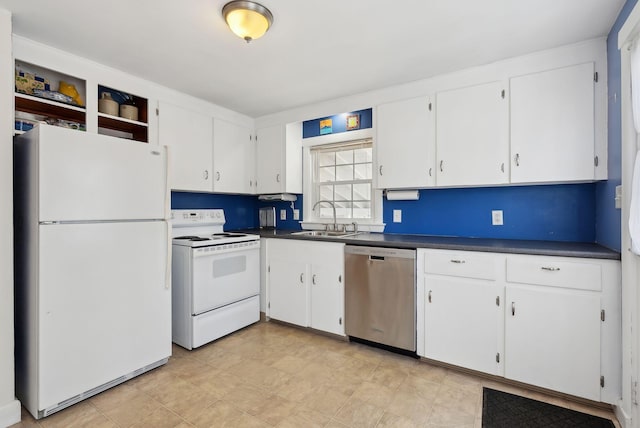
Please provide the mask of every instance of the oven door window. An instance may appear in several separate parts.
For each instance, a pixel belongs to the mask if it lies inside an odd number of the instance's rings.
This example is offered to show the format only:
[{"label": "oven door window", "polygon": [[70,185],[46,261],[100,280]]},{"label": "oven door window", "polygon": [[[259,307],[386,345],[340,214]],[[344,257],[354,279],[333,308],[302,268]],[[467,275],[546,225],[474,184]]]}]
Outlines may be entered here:
[{"label": "oven door window", "polygon": [[243,250],[220,254],[210,254],[205,256],[193,257],[193,274],[192,281],[193,289],[192,314],[196,315],[252,296],[259,294],[260,281],[259,272],[259,249]]}]

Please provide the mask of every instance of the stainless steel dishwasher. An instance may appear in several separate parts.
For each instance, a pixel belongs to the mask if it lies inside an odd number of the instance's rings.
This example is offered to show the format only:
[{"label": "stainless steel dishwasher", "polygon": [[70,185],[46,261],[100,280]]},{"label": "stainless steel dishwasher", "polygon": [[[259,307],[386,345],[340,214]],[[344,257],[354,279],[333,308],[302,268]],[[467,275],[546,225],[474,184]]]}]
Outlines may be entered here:
[{"label": "stainless steel dishwasher", "polygon": [[414,352],[416,351],[416,304],[415,269],[416,250],[375,247],[352,246],[346,245],[345,250],[345,327],[348,336]]}]

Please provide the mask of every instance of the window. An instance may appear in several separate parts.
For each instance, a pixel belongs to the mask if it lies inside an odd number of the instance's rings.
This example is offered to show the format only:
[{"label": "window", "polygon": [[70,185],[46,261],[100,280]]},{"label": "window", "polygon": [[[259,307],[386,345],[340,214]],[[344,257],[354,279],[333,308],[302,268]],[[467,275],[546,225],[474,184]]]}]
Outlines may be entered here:
[{"label": "window", "polygon": [[[313,147],[310,151],[313,168],[312,182],[313,202],[314,206],[320,200],[329,201],[335,204],[336,215],[337,219],[359,220],[372,219],[372,140],[362,140],[353,142],[333,144]],[[314,213],[320,219],[333,219],[333,209],[329,203],[320,203]]]}]

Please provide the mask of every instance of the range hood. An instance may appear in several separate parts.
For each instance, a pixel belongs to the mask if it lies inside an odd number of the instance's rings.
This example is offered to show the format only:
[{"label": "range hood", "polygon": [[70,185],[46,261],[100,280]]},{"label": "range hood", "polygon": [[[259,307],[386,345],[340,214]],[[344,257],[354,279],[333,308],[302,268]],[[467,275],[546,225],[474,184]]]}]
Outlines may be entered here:
[{"label": "range hood", "polygon": [[258,198],[261,201],[290,201],[292,202],[297,200],[297,195],[293,194],[285,193],[278,193],[276,194],[269,194],[259,195]]}]

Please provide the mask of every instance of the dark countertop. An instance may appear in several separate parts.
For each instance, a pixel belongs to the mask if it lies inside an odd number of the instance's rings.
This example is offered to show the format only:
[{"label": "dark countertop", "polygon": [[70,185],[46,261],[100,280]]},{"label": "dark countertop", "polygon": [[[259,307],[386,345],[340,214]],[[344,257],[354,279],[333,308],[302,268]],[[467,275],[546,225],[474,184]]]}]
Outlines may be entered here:
[{"label": "dark countertop", "polygon": [[403,234],[391,234],[362,232],[357,235],[340,238],[332,237],[313,237],[296,235],[292,233],[300,231],[268,230],[251,229],[242,231],[258,234],[263,238],[273,238],[336,242],[352,245],[414,249],[421,248],[428,248],[450,250],[473,251],[537,255],[591,258],[621,260],[620,253],[594,243],[568,242],[474,238],[450,237]]}]

